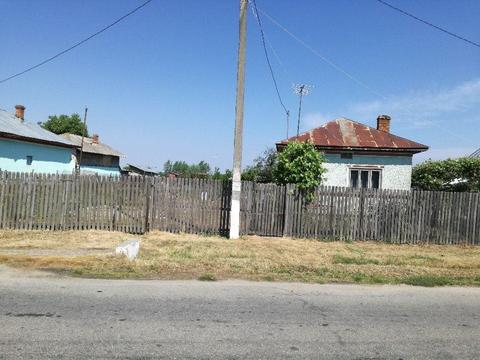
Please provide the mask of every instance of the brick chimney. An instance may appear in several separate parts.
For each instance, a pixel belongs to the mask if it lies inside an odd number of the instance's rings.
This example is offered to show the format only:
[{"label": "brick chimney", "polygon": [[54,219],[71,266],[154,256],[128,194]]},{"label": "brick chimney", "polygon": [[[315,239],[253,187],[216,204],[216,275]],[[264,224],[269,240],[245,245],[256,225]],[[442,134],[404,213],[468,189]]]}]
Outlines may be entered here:
[{"label": "brick chimney", "polygon": [[387,115],[379,115],[377,118],[377,130],[383,131],[389,133],[390,131],[390,123],[391,117]]},{"label": "brick chimney", "polygon": [[92,144],[98,144],[99,142],[99,135],[97,134],[93,134],[92,137]]},{"label": "brick chimney", "polygon": [[15,108],[15,116],[23,121],[24,120],[25,106],[21,105],[16,105]]}]

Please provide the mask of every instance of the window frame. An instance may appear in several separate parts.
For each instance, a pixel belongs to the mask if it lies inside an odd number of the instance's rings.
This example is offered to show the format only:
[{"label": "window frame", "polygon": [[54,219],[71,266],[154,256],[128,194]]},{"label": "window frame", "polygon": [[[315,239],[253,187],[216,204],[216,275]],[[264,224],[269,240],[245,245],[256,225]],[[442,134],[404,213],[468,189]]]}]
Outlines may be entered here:
[{"label": "window frame", "polygon": [[26,164],[27,166],[31,166],[33,163],[33,155],[27,155],[26,158]]},{"label": "window frame", "polygon": [[[361,179],[361,175],[362,171],[368,171],[368,181],[366,189],[376,189],[372,187],[372,173],[376,170],[379,174],[379,184],[378,189],[382,189],[383,179],[383,166],[377,166],[353,165],[348,167],[348,187],[355,189],[362,189],[361,183],[362,183]],[[352,171],[357,171],[357,186],[355,187],[351,186],[352,180],[351,175],[352,177]]]}]

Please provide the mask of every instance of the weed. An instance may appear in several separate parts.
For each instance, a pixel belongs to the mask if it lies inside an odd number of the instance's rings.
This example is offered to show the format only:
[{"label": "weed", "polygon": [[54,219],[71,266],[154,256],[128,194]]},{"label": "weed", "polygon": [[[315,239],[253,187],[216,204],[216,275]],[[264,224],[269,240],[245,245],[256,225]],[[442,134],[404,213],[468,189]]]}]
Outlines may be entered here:
[{"label": "weed", "polygon": [[416,276],[411,276],[403,279],[401,282],[409,285],[429,287],[451,285],[455,282],[450,278],[442,276],[426,275],[418,275]]},{"label": "weed", "polygon": [[214,274],[210,273],[207,273],[200,275],[198,278],[199,281],[215,281],[217,280]]},{"label": "weed", "polygon": [[358,272],[353,275],[353,280],[356,282],[362,282],[366,281],[367,277],[364,273],[360,272]]}]

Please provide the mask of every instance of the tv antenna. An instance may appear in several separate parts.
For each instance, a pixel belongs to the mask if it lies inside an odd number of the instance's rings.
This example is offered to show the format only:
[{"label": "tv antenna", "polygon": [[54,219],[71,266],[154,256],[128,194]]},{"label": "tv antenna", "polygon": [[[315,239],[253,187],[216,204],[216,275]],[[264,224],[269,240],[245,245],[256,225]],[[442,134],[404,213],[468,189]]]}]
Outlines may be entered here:
[{"label": "tv antenna", "polygon": [[297,136],[299,136],[300,122],[301,114],[302,102],[303,96],[306,96],[310,93],[314,86],[313,85],[301,84],[294,84],[293,87],[294,93],[298,95],[299,97],[299,108],[298,112],[297,129]]}]

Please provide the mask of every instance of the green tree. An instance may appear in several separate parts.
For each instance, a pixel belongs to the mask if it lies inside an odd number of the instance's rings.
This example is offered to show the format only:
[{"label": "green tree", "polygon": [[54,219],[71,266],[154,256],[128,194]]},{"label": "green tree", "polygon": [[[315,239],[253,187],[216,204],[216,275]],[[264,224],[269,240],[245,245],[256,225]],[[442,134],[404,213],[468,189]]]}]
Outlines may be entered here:
[{"label": "green tree", "polygon": [[88,129],[84,125],[79,115],[75,113],[70,116],[63,114],[58,116],[56,115],[49,116],[48,120],[46,122],[40,123],[42,127],[56,134],[60,134],[69,133],[78,135],[82,135],[88,136]]},{"label": "green tree", "polygon": [[288,143],[286,147],[278,154],[274,174],[276,184],[297,184],[298,188],[307,193],[307,198],[311,200],[313,197],[313,192],[317,186],[321,184],[323,175],[326,171],[323,166],[324,158],[322,154],[315,149],[314,145],[308,142],[302,142],[294,141]]},{"label": "green tree", "polygon": [[273,148],[269,148],[260,156],[255,159],[253,165],[247,167],[242,173],[242,180],[259,182],[262,183],[270,183],[275,181],[274,174],[277,161],[277,151]]},{"label": "green tree", "polygon": [[480,158],[463,157],[456,159],[449,159],[437,161],[428,160],[414,167],[412,173],[412,187],[423,190],[452,191],[469,191],[476,192],[480,191]]},{"label": "green tree", "polygon": [[184,177],[207,178],[211,176],[211,169],[209,164],[205,161],[201,161],[197,164],[189,164],[184,161],[177,161],[173,162],[169,160],[164,163],[164,168],[163,170],[165,174],[170,172],[177,173],[179,176]]},{"label": "green tree", "polygon": [[231,170],[227,169],[226,169],[224,173],[221,173],[220,169],[217,166],[211,176],[212,179],[217,180],[228,181],[232,179],[232,174]]}]

